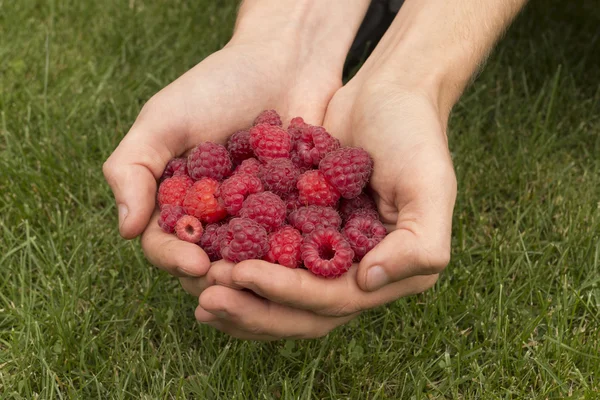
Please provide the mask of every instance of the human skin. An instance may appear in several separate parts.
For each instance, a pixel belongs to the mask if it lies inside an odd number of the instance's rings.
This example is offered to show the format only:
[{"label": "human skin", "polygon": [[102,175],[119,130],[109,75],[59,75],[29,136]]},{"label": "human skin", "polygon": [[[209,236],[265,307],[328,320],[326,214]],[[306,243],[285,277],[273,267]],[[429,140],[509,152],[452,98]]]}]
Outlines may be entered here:
[{"label": "human skin", "polygon": [[[524,4],[523,0],[478,2],[474,0],[444,4],[434,0],[407,0],[387,33],[355,77],[342,88],[340,82],[343,60],[367,3],[357,2],[360,13],[345,15],[346,20],[337,20],[329,8],[338,2],[281,2],[256,0],[243,3],[233,38],[226,48],[210,57],[155,96],[144,109],[130,132],[105,165],[104,171],[119,204],[128,206],[127,218],[120,218],[120,233],[128,239],[144,231],[141,243],[150,262],[179,277],[185,290],[200,298],[195,318],[236,337],[257,340],[321,337],[363,311],[430,288],[449,261],[452,212],[456,195],[456,181],[448,149],[446,131],[449,112],[505,27]],[[383,220],[391,233],[344,276],[335,280],[324,280],[300,269],[292,270],[262,261],[250,260],[235,265],[221,260],[211,265],[201,249],[160,231],[155,216],[147,223],[154,206],[155,181],[170,158],[182,154],[203,139],[224,143],[231,132],[249,125],[256,114],[266,108],[277,108],[285,120],[298,115],[323,126],[345,145],[364,147],[375,161],[371,185]],[[282,40],[264,39],[280,26]],[[260,19],[269,9],[273,18]],[[297,7],[302,10],[291,14],[288,7]],[[301,53],[289,56],[290,48]],[[261,298],[240,288],[248,288]],[[273,22],[268,28],[260,24]],[[351,15],[353,23],[345,23]]]}]

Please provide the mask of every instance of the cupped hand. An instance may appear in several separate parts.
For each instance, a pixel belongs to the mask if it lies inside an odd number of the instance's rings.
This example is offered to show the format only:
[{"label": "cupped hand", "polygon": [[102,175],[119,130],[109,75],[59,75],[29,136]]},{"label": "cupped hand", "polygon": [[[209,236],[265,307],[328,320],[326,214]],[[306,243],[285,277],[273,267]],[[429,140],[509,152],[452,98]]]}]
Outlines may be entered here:
[{"label": "cupped hand", "polygon": [[[382,219],[389,231],[387,237],[340,278],[329,280],[318,277],[303,269],[291,269],[261,261],[250,260],[214,270],[214,278],[220,285],[208,287],[200,296],[196,318],[236,337],[247,339],[270,340],[281,338],[307,338],[323,336],[336,327],[349,321],[361,312],[425,290],[433,286],[441,272],[449,262],[452,214],[456,195],[456,181],[446,139],[446,113],[439,110],[435,99],[424,92],[403,87],[383,77],[363,82],[356,78],[335,94],[328,107],[324,122],[326,129],[341,140],[343,145],[361,147],[368,151],[374,161],[374,169],[370,184]],[[240,287],[250,291],[238,291]]]},{"label": "cupped hand", "polygon": [[[182,241],[161,231],[157,224],[158,213],[155,206],[157,181],[168,161],[187,152],[202,141],[224,143],[233,132],[250,126],[253,118],[265,109],[276,108],[285,119],[295,115],[306,115],[309,121],[320,124],[331,96],[341,84],[337,71],[328,71],[321,68],[316,73],[310,63],[301,60],[280,42],[241,43],[232,41],[223,49],[210,56],[155,95],[145,104],[133,126],[103,166],[103,172],[114,193],[119,213],[119,231],[124,238],[132,238],[142,234],[142,247],[150,262],[173,275],[183,277],[204,277],[210,266],[209,259],[199,246]],[[205,283],[194,280],[195,288]],[[183,281],[184,287],[189,287],[191,283]]]}]

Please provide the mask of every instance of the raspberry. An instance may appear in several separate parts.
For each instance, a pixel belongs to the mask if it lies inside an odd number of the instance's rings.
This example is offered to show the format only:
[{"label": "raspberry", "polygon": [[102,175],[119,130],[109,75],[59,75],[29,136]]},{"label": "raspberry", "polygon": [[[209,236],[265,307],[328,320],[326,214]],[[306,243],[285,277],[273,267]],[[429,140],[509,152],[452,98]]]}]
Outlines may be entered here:
[{"label": "raspberry", "polygon": [[231,215],[236,216],[241,209],[244,201],[248,195],[264,191],[263,190],[263,186],[260,179],[255,176],[243,173],[238,173],[225,180],[221,185],[219,189],[218,196],[222,201],[227,211]]},{"label": "raspberry", "polygon": [[261,162],[254,158],[249,158],[243,161],[242,161],[240,165],[234,170],[233,174],[244,173],[251,174],[249,175],[259,176],[259,174],[262,164]]},{"label": "raspberry", "polygon": [[253,125],[266,124],[277,126],[282,126],[282,122],[280,117],[278,113],[274,110],[265,110],[259,114],[259,115],[254,121]]},{"label": "raspberry", "polygon": [[290,150],[290,158],[293,164],[302,172],[304,172],[312,168],[312,164],[306,164],[295,149]]},{"label": "raspberry", "polygon": [[259,176],[264,185],[265,189],[274,193],[280,196],[284,196],[291,192],[296,190],[296,184],[301,172],[289,159],[274,159],[262,166]]},{"label": "raspberry", "polygon": [[169,161],[166,166],[164,170],[162,175],[161,180],[164,180],[173,176],[178,175],[187,175],[187,158],[174,158]]},{"label": "raspberry", "polygon": [[255,221],[269,231],[273,231],[283,225],[286,217],[286,206],[282,199],[273,193],[268,191],[249,195],[243,203],[242,208],[239,213],[239,216],[250,219]]},{"label": "raspberry", "polygon": [[303,244],[301,246],[301,256],[307,269],[315,274],[329,278],[333,278],[341,276],[351,267],[354,253],[348,241],[334,228],[318,228],[304,238]]},{"label": "raspberry", "polygon": [[264,260],[291,268],[298,268],[300,261],[300,249],[303,239],[299,231],[290,226],[284,226],[276,232],[271,234],[268,239],[269,245],[269,251],[264,255]]},{"label": "raspberry", "polygon": [[293,141],[296,141],[300,135],[309,125],[305,123],[302,117],[294,117],[290,122],[288,128],[288,132],[291,137]]},{"label": "raspberry", "polygon": [[255,154],[261,162],[266,162],[272,159],[279,158],[289,158],[289,155],[291,147],[291,140],[289,134],[279,126],[274,126],[266,124],[260,124],[250,128],[250,143]]},{"label": "raspberry", "polygon": [[202,235],[203,231],[202,225],[200,221],[196,218],[192,216],[188,215],[183,215],[177,222],[175,226],[175,231],[178,238],[185,241],[192,243],[197,243],[200,239]]},{"label": "raspberry", "polygon": [[188,173],[194,180],[198,180],[204,177],[208,177],[220,181],[231,173],[232,165],[231,159],[225,147],[219,144],[208,142],[203,142],[194,148],[188,158]]},{"label": "raspberry", "polygon": [[299,178],[297,183],[297,187],[299,191],[299,201],[304,205],[335,206],[340,197],[340,193],[326,180],[324,175],[319,170],[311,170],[302,174]]},{"label": "raspberry", "polygon": [[224,219],[227,215],[226,209],[220,201],[215,196],[219,188],[219,183],[214,179],[205,177],[194,183],[188,190],[183,202],[183,206],[188,214],[194,216],[204,223],[212,223]]},{"label": "raspberry", "polygon": [[299,202],[298,195],[299,197],[299,195],[297,191],[295,191],[288,194],[288,195],[283,198],[284,202],[286,205],[286,211],[288,215],[303,205]]},{"label": "raspberry", "polygon": [[369,179],[373,166],[372,160],[367,152],[361,148],[345,147],[332,152],[325,156],[319,165],[319,169],[325,177],[340,193],[345,198],[350,199],[358,196],[366,185]]},{"label": "raspberry", "polygon": [[309,234],[317,228],[328,228],[330,227],[339,230],[342,223],[341,217],[335,209],[329,207],[313,206],[308,206],[299,208],[291,213],[288,219],[290,224],[304,234]]},{"label": "raspberry", "polygon": [[339,140],[331,136],[323,127],[317,126],[307,125],[305,129],[301,129],[294,142],[294,149],[301,161],[304,165],[317,166],[322,159],[329,153],[340,148],[340,144]]},{"label": "raspberry", "polygon": [[234,218],[221,230],[219,230],[218,239],[221,254],[224,259],[235,263],[250,259],[261,259],[268,249],[268,240],[266,230],[256,222],[247,218]]},{"label": "raspberry", "polygon": [[157,197],[159,208],[162,208],[167,205],[182,206],[187,191],[194,183],[192,179],[186,175],[177,175],[166,179],[160,184]]},{"label": "raspberry", "polygon": [[379,215],[377,211],[373,209],[367,208],[362,208],[354,210],[350,213],[346,219],[343,220],[347,222],[356,217],[362,217],[369,218],[374,220],[379,221]]},{"label": "raspberry", "polygon": [[347,220],[350,214],[356,210],[364,208],[376,210],[376,206],[374,201],[368,194],[363,192],[358,196],[352,199],[341,199],[339,209],[339,211],[343,219],[343,220]]},{"label": "raspberry", "polygon": [[232,159],[235,165],[240,164],[244,160],[255,156],[251,146],[249,140],[250,135],[248,130],[241,130],[236,132],[230,137],[228,141],[227,148]]},{"label": "raspberry", "polygon": [[226,225],[225,225],[215,223],[206,225],[204,232],[198,244],[204,251],[209,257],[210,261],[216,261],[222,259],[218,239],[220,231],[226,229]]},{"label": "raspberry", "polygon": [[163,231],[167,233],[173,233],[175,226],[177,222],[182,216],[186,215],[185,211],[182,206],[166,205],[160,210],[160,216],[158,220],[158,224]]},{"label": "raspberry", "polygon": [[384,239],[387,232],[386,229],[380,221],[366,216],[353,216],[346,224],[343,230],[343,234],[350,244],[354,252],[356,261],[360,261],[364,256],[369,251]]}]

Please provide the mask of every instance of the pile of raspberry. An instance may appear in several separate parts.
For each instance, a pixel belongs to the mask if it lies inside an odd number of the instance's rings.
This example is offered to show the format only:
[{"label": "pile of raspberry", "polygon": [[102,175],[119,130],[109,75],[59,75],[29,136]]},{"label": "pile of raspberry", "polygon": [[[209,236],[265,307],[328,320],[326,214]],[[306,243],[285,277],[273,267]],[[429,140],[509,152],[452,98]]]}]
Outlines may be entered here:
[{"label": "pile of raspberry", "polygon": [[287,129],[283,128],[280,116],[273,110],[266,110],[259,115],[249,129],[233,133],[226,146],[209,142],[200,143],[186,158],[175,158],[168,163],[161,179],[157,198],[160,211],[159,225],[166,233],[175,233],[179,239],[198,244],[208,255],[212,261],[223,259],[234,262],[252,259],[261,259],[290,268],[304,267],[319,276],[334,278],[342,275],[385,237],[386,229],[380,221],[374,201],[365,190],[374,165],[368,153],[360,148],[344,147],[322,127],[308,124],[299,116],[291,120]]}]

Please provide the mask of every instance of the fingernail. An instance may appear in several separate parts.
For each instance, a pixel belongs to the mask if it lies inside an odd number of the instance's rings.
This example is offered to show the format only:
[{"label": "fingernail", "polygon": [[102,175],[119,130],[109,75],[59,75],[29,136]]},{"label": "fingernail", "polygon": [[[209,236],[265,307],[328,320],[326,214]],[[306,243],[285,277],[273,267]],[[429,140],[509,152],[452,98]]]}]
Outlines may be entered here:
[{"label": "fingernail", "polygon": [[366,284],[367,290],[372,291],[379,289],[389,283],[389,278],[386,273],[382,266],[375,266],[370,268],[367,274]]},{"label": "fingernail", "polygon": [[118,207],[119,227],[121,227],[126,218],[128,214],[128,207],[124,204],[119,204]]}]

